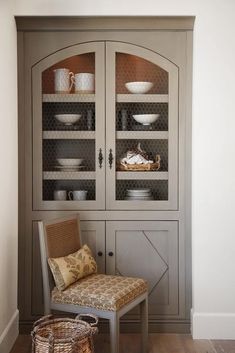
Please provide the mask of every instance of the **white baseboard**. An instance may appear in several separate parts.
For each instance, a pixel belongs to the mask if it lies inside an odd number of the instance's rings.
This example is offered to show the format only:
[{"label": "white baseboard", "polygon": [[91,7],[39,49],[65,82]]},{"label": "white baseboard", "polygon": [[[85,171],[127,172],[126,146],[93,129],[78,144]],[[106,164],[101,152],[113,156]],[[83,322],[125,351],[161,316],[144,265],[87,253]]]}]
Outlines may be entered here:
[{"label": "white baseboard", "polygon": [[191,317],[192,333],[193,339],[218,339],[235,340],[235,313],[198,313],[191,310]]},{"label": "white baseboard", "polygon": [[0,352],[3,353],[9,353],[11,350],[19,333],[19,312],[20,311],[16,310],[0,337]]}]

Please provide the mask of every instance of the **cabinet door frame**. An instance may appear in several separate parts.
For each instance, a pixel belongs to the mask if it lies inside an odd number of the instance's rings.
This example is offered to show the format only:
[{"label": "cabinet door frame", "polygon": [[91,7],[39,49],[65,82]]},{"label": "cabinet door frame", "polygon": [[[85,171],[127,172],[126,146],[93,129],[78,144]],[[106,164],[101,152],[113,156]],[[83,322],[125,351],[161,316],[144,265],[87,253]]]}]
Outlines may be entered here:
[{"label": "cabinet door frame", "polygon": [[[116,242],[117,244],[116,235],[118,231],[128,231],[132,232],[137,231],[167,231],[169,235],[168,241],[170,241],[169,248],[168,268],[169,280],[169,289],[168,304],[157,304],[153,307],[159,312],[156,315],[150,307],[150,312],[152,318],[169,317],[177,318],[181,315],[180,311],[182,307],[180,301],[184,301],[184,296],[180,297],[183,292],[184,280],[183,282],[184,274],[184,270],[179,267],[180,255],[184,256],[183,254],[179,254],[180,245],[178,223],[178,221],[106,221],[106,273],[109,274],[114,275],[116,271]],[[136,253],[137,258],[141,260],[139,255],[145,255],[141,253],[142,249],[133,249]],[[109,252],[113,252],[113,256],[109,256]],[[141,277],[141,273],[137,276]],[[159,254],[160,258],[161,254]]]},{"label": "cabinet door frame", "polygon": [[[82,242],[84,245],[85,241],[85,240],[82,233],[88,231],[94,231],[95,233],[95,238],[96,252],[92,252],[97,264],[99,274],[100,273],[105,273],[105,255],[106,251],[105,236],[105,221],[95,221],[81,220],[80,223]],[[100,257],[98,254],[99,251],[103,253]]]},{"label": "cabinet door frame", "polygon": [[[94,209],[101,210],[105,208],[105,188],[104,184],[105,176],[105,171],[104,162],[102,168],[99,167],[99,151],[102,150],[103,156],[105,152],[105,81],[104,83],[105,73],[104,42],[93,42],[74,45],[56,52],[43,59],[32,67],[32,95],[33,145],[33,210],[77,210],[75,209],[87,210]],[[91,52],[95,52],[95,96],[96,114],[95,157],[96,175],[95,179],[96,185],[96,200],[87,200],[82,202],[76,201],[47,201],[43,200],[43,164],[42,145],[43,141],[42,130],[42,94],[41,90],[42,82],[42,72],[56,63],[71,56],[84,54]]]},{"label": "cabinet door frame", "polygon": [[[118,209],[148,210],[152,209],[163,210],[178,210],[178,95],[178,68],[175,64],[153,51],[133,44],[129,44],[121,42],[112,42],[107,41],[106,44],[106,154],[107,158],[106,169],[106,209]],[[159,66],[163,69],[168,72],[169,78],[169,90],[168,94],[169,98],[168,107],[168,200],[141,201],[141,202],[122,200],[116,200],[116,124],[116,90],[115,86],[116,68],[115,54],[119,52],[137,56],[149,61]],[[112,150],[114,162],[112,168],[109,167],[108,158],[110,150]]]}]

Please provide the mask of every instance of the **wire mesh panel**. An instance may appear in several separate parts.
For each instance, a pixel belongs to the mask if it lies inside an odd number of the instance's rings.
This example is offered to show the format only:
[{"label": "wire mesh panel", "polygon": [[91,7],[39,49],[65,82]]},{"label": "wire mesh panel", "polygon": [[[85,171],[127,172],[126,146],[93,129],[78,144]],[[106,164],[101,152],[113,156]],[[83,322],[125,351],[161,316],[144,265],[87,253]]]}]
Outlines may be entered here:
[{"label": "wire mesh panel", "polygon": [[[88,130],[93,131],[95,130],[95,103],[91,102],[79,102],[75,103],[71,102],[43,102],[43,131],[52,130],[72,131],[75,130],[84,131]],[[74,115],[74,123],[66,122],[66,114],[68,119],[73,117],[69,114]]]},{"label": "wire mesh panel", "polygon": [[[146,201],[145,198],[152,200],[168,200],[168,184],[167,180],[117,180],[116,189],[116,200],[127,200],[131,201],[140,202]],[[145,190],[145,193],[140,194],[131,193],[132,190]]]},{"label": "wire mesh panel", "polygon": [[[60,195],[62,195],[60,200],[67,201],[71,201],[73,198],[73,194],[68,192],[83,190],[87,191],[86,196],[86,200],[95,200],[96,190],[95,184],[95,180],[44,180],[43,183],[43,199],[48,201],[53,200],[55,199],[56,191],[65,191],[65,193]],[[79,200],[79,202],[85,202],[85,200]]]},{"label": "wire mesh panel", "polygon": [[168,73],[160,67],[142,58],[137,56],[124,53],[117,53],[116,58],[116,93],[131,93],[126,87],[126,83],[131,82],[149,82],[154,83],[152,87],[147,93],[168,94]]},{"label": "wire mesh panel", "polygon": [[[72,77],[78,74],[83,73],[95,74],[95,53],[87,53],[73,56],[61,61],[50,67],[42,72],[42,91],[44,94],[57,93],[73,93],[77,90],[75,84],[71,85],[71,83],[76,79]],[[89,75],[84,80],[88,82],[90,79]],[[94,91],[94,84],[93,89],[89,91]],[[68,71],[61,71],[67,69]],[[55,70],[61,70],[60,72]]]},{"label": "wire mesh panel", "polygon": [[[64,60],[58,62],[42,72],[42,128],[43,132],[42,151],[43,200],[62,200],[72,201],[81,195],[81,201],[96,199],[96,183],[95,179],[96,163],[95,143],[96,120],[95,77],[95,53],[87,53],[85,54],[75,55]],[[78,131],[79,135],[71,135]],[[94,131],[94,135],[87,133]],[[84,192],[79,194],[79,191]]]},{"label": "wire mesh panel", "polygon": [[168,140],[160,140],[155,139],[143,140],[133,140],[123,139],[121,140],[117,140],[116,143],[116,147],[117,165],[121,159],[126,155],[126,151],[135,149],[139,146],[137,145],[140,144],[140,148],[146,152],[150,160],[155,160],[157,154],[161,156],[161,165],[159,171],[168,171]]},{"label": "wire mesh panel", "polygon": [[[161,180],[157,177],[157,173],[164,172],[168,172],[168,135],[166,134],[166,138],[159,138],[160,132],[164,132],[168,133],[168,88],[169,84],[168,79],[168,72],[163,69],[159,66],[149,61],[137,56],[118,52],[116,55],[116,152],[116,170],[119,171],[119,181],[116,172],[116,200],[127,200],[136,202],[154,200],[168,200],[168,180]],[[151,169],[151,162],[155,162],[158,157],[156,156],[160,156],[160,167],[153,173],[153,169]],[[121,171],[122,165],[125,165],[125,171]],[[124,135],[117,132],[127,131]],[[128,176],[124,177],[126,172],[128,172]],[[138,178],[138,171],[141,171]],[[131,177],[132,172],[135,177]]]},{"label": "wire mesh panel", "polygon": [[[131,130],[138,131],[168,131],[168,103],[154,103],[138,102],[136,103],[116,103],[116,130],[119,131],[133,131]],[[144,125],[135,120],[133,116],[139,114],[159,114],[158,118],[152,123],[148,125]],[[125,120],[125,115],[126,117],[126,123]]]},{"label": "wire mesh panel", "polygon": [[[91,139],[92,140],[80,139],[82,140],[68,139],[64,140],[58,139],[59,140],[47,139],[43,141],[43,171],[55,170],[59,170],[60,166],[63,170],[63,165],[66,160],[74,159],[75,165],[67,165],[69,166],[76,171],[76,169],[83,171],[95,171],[95,157],[94,159],[95,151],[95,140]],[[79,160],[79,165],[76,164],[76,159]],[[61,165],[61,159],[65,159]],[[66,165],[64,165],[64,166],[66,170]]]}]

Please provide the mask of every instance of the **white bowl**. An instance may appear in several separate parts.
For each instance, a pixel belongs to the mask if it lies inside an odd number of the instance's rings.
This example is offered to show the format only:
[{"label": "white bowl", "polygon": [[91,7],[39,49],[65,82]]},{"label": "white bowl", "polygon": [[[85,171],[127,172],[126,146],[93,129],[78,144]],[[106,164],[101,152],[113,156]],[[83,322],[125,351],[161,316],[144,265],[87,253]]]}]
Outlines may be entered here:
[{"label": "white bowl", "polygon": [[150,125],[150,124],[155,122],[159,117],[161,115],[157,114],[136,114],[138,115],[133,115],[133,117],[135,120],[143,125]]},{"label": "white bowl", "polygon": [[54,116],[56,117],[55,118],[60,122],[66,125],[71,125],[77,122],[81,118],[81,114],[58,114]]},{"label": "white bowl", "polygon": [[153,87],[153,83],[151,82],[142,82],[138,81],[140,82],[127,82],[125,85],[129,92],[133,93],[134,94],[142,94],[146,93]]},{"label": "white bowl", "polygon": [[57,161],[60,165],[65,166],[71,167],[72,166],[77,166],[81,165],[81,164],[83,161],[83,159],[68,158],[64,159],[59,158],[58,160],[57,158]]}]

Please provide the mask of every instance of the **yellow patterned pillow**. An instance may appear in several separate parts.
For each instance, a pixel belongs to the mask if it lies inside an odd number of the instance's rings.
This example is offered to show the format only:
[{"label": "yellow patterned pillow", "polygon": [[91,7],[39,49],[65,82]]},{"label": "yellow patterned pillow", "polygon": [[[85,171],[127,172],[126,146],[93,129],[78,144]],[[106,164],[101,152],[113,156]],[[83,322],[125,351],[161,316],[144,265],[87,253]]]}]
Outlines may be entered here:
[{"label": "yellow patterned pillow", "polygon": [[81,278],[97,272],[97,265],[95,260],[92,255],[90,248],[86,244],[76,252],[68,255],[64,257],[54,258],[49,258],[48,263],[52,272],[55,282],[56,286],[59,290],[63,290],[67,288],[67,287]]}]

